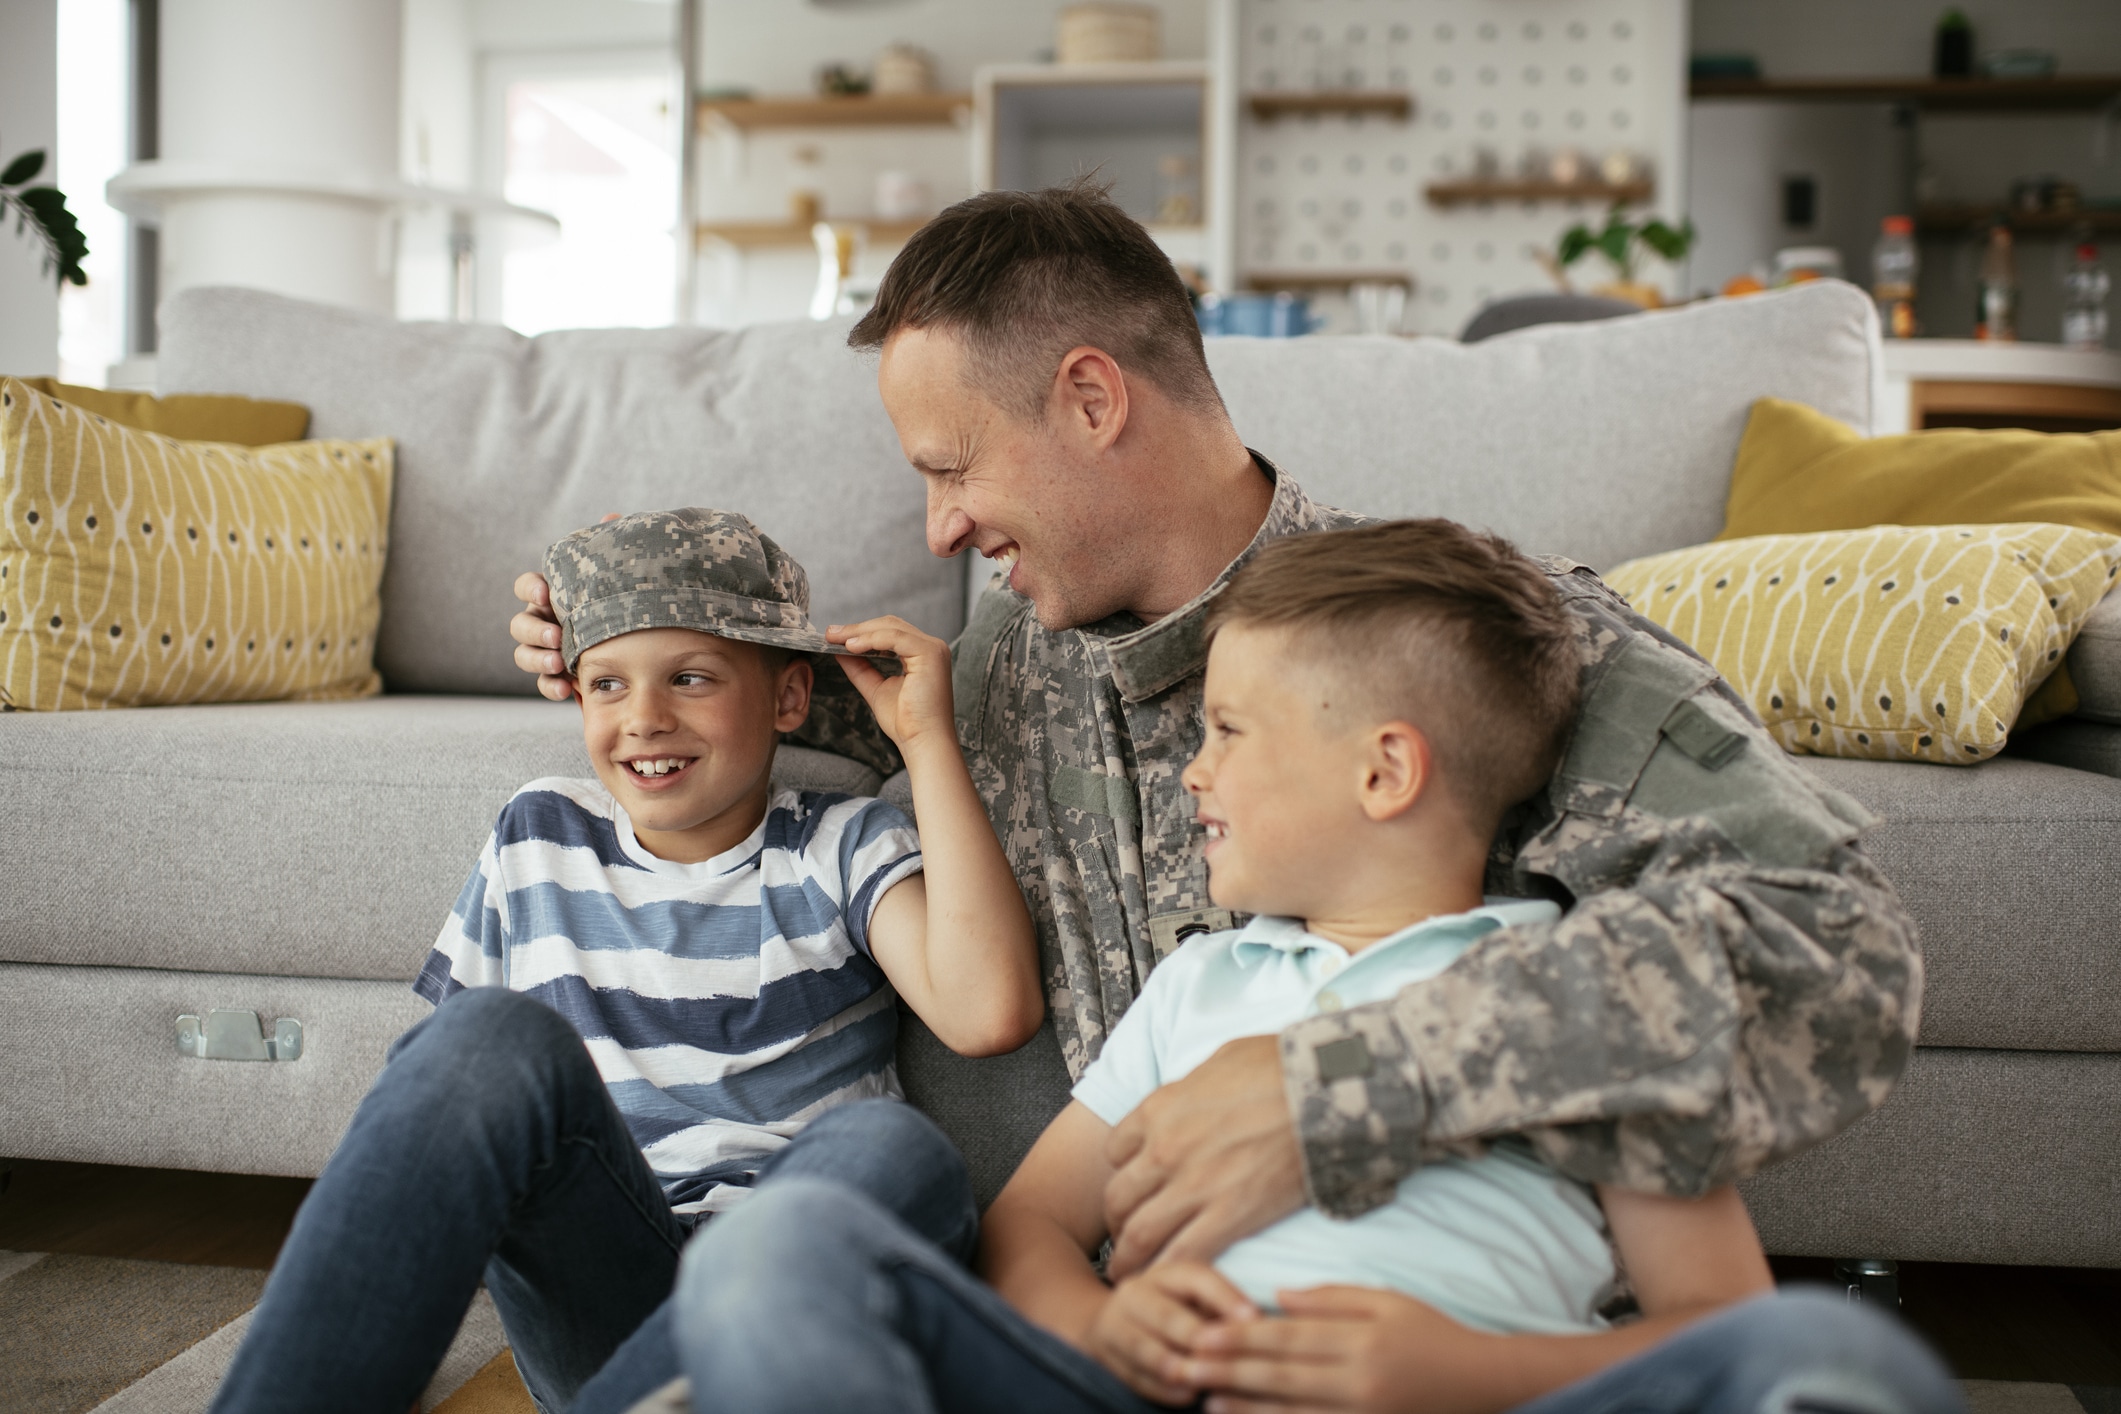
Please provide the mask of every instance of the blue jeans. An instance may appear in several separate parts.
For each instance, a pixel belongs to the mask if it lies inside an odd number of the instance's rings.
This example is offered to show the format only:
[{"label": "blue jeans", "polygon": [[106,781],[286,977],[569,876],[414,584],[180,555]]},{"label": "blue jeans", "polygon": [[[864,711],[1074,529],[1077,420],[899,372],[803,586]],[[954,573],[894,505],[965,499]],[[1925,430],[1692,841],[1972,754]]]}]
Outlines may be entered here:
[{"label": "blue jeans", "polygon": [[[666,1308],[690,1226],[672,1213],[574,1029],[550,1008],[503,988],[461,991],[403,1036],[299,1213],[212,1410],[369,1411],[407,1409],[432,1377],[483,1278],[494,1299],[525,1381],[542,1410],[620,1411],[678,1374]],[[872,1100],[827,1111],[773,1158],[759,1183],[827,1179],[890,1211],[896,1223],[949,1251],[970,1255],[978,1218],[961,1158],[937,1128],[907,1104]]]},{"label": "blue jeans", "polygon": [[[828,1410],[899,1414],[1012,1410],[1036,1414],[1141,1413],[1155,1409],[1088,1356],[1028,1322],[961,1265],[870,1199],[828,1180],[790,1178],[703,1231],[685,1255],[676,1298],[675,1333],[697,1410],[744,1414]],[[1652,1350],[1524,1406],[1522,1414],[1964,1414],[1963,1400],[1946,1371],[1919,1341],[1889,1317],[1817,1291],[1759,1297],[1688,1327]]]}]

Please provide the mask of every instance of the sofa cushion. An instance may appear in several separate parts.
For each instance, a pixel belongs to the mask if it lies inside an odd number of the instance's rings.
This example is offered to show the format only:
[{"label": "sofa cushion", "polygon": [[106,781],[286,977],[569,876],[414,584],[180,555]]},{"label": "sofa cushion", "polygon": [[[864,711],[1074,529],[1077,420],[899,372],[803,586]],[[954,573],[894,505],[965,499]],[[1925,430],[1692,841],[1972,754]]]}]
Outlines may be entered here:
[{"label": "sofa cushion", "polygon": [[313,436],[396,438],[399,470],[376,659],[390,691],[524,694],[535,688],[514,665],[507,631],[515,576],[540,565],[548,544],[610,512],[698,505],[743,512],[805,564],[819,624],[893,612],[948,638],[963,624],[962,571],[926,552],[924,487],[905,462],[876,392],[874,362],[845,348],[846,322],[769,325],[733,332],[673,328],[557,332],[529,339],[495,326],[412,323],[245,290],[186,289],[161,307],[160,390],[234,392],[295,400],[311,407]]},{"label": "sofa cushion", "polygon": [[2121,535],[2121,432],[2049,434],[2015,429],[1940,428],[1877,438],[1802,404],[1762,397],[1750,418],[1735,464],[1722,539],[1852,529],[1886,523],[1910,526],[2048,521]]},{"label": "sofa cushion", "polygon": [[2028,697],[2055,672],[2082,623],[2121,572],[2121,537],[2054,523],[1910,527],[1887,524],[1856,530],[1724,540],[1627,562],[1604,576],[1636,609],[1692,646],[1715,665],[1786,749],[1807,754],[1966,765],[1995,755],[2016,725],[2041,721]]},{"label": "sofa cushion", "polygon": [[62,383],[50,377],[36,377],[23,380],[38,391],[121,425],[182,440],[236,443],[245,446],[262,446],[303,439],[309,423],[308,408],[295,404],[259,400],[238,396],[179,396],[162,399],[140,391],[109,390]]},{"label": "sofa cushion", "polygon": [[253,449],[219,442],[184,442],[122,426],[9,379],[0,379],[0,703],[41,711],[186,703],[359,697],[381,690],[372,662],[392,479],[392,448],[387,440],[294,442]]},{"label": "sofa cushion", "polygon": [[1720,530],[1735,456],[1754,399],[1772,396],[1803,402],[1847,423],[1870,427],[1879,354],[1872,302],[1849,284],[1816,282],[1779,293],[1593,323],[1536,327],[1469,346],[1435,338],[1210,339],[1208,359],[1241,435],[1324,502],[1380,516],[1441,515],[1504,534],[1532,552],[1561,554],[1601,569],[1638,556],[1708,541]]},{"label": "sofa cushion", "polygon": [[[0,796],[10,804],[0,833],[0,962],[51,963],[410,982],[447,916],[501,807],[517,787],[544,775],[589,776],[577,708],[536,699],[390,696],[354,702],[159,708],[120,713],[0,715]],[[879,781],[866,767],[823,753],[785,746],[776,761],[775,778],[799,786],[872,793]]]},{"label": "sofa cushion", "polygon": [[1864,841],[1921,928],[1927,975],[1920,1039],[1927,1046],[2073,1051],[2121,1050],[2121,949],[2115,927],[2121,907],[2121,780],[2006,754],[1970,768],[1802,757],[1801,764],[1826,784],[1849,793],[1884,819]]}]

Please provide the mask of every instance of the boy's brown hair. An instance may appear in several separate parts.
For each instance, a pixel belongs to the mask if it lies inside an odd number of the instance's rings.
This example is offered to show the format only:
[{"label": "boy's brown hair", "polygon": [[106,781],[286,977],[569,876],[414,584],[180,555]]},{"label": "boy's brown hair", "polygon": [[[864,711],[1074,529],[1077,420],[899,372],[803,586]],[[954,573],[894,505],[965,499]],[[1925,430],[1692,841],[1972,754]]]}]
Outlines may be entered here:
[{"label": "boy's brown hair", "polygon": [[933,328],[965,341],[976,384],[999,406],[1025,419],[1042,420],[1060,359],[1071,349],[1089,345],[1110,354],[1130,377],[1146,379],[1183,406],[1221,409],[1188,292],[1170,260],[1143,227],[1108,198],[1109,184],[1086,178],[1042,191],[991,191],[957,203],[921,227],[892,262],[878,288],[875,303],[849,334],[851,347],[874,350],[903,328]]},{"label": "boy's brown hair", "polygon": [[1353,695],[1349,706],[1376,721],[1407,720],[1426,735],[1445,786],[1476,825],[1491,828],[1508,807],[1534,794],[1552,777],[1577,711],[1581,665],[1571,617],[1544,572],[1507,541],[1443,519],[1413,519],[1287,538],[1269,545],[1238,572],[1210,609],[1209,632],[1235,625],[1287,629],[1294,664],[1326,671]]}]

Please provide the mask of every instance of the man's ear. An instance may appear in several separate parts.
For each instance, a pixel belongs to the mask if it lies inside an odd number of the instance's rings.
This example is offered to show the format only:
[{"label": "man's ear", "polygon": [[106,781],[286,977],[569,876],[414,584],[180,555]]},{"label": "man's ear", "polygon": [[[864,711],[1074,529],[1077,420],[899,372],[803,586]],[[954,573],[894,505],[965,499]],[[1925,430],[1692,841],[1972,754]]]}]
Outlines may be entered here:
[{"label": "man's ear", "polygon": [[814,668],[808,657],[799,654],[791,657],[775,676],[776,731],[784,733],[796,730],[807,720],[814,683]]},{"label": "man's ear", "polygon": [[1394,720],[1371,730],[1363,758],[1363,774],[1359,789],[1363,811],[1370,820],[1380,823],[1397,818],[1413,807],[1430,786],[1433,778],[1433,755],[1425,734],[1410,723]]},{"label": "man's ear", "polygon": [[1093,451],[1104,452],[1118,439],[1128,417],[1129,399],[1126,378],[1112,356],[1092,346],[1081,346],[1069,351],[1060,361],[1049,402],[1049,423],[1086,440]]}]

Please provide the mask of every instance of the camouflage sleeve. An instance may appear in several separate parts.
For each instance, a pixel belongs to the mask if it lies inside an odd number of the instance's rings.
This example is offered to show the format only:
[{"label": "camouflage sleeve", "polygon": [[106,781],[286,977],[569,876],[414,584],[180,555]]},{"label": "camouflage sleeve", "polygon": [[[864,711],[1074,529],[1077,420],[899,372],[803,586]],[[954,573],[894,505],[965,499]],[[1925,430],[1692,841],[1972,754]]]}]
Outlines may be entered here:
[{"label": "camouflage sleeve", "polygon": [[1443,975],[1384,1002],[1312,1018],[1282,1033],[1285,1085],[1300,1134],[1312,1202],[1334,1216],[1354,1216],[1382,1203],[1421,1161],[1520,1132],[1558,1169],[1582,1180],[1693,1196],[1834,1135],[1881,1103],[1911,1056],[1922,974],[1912,926],[1890,886],[1856,847],[1842,847],[1826,868],[1792,871],[1688,858],[1684,841],[1636,889],[1594,897],[1553,924],[1492,934]]}]

